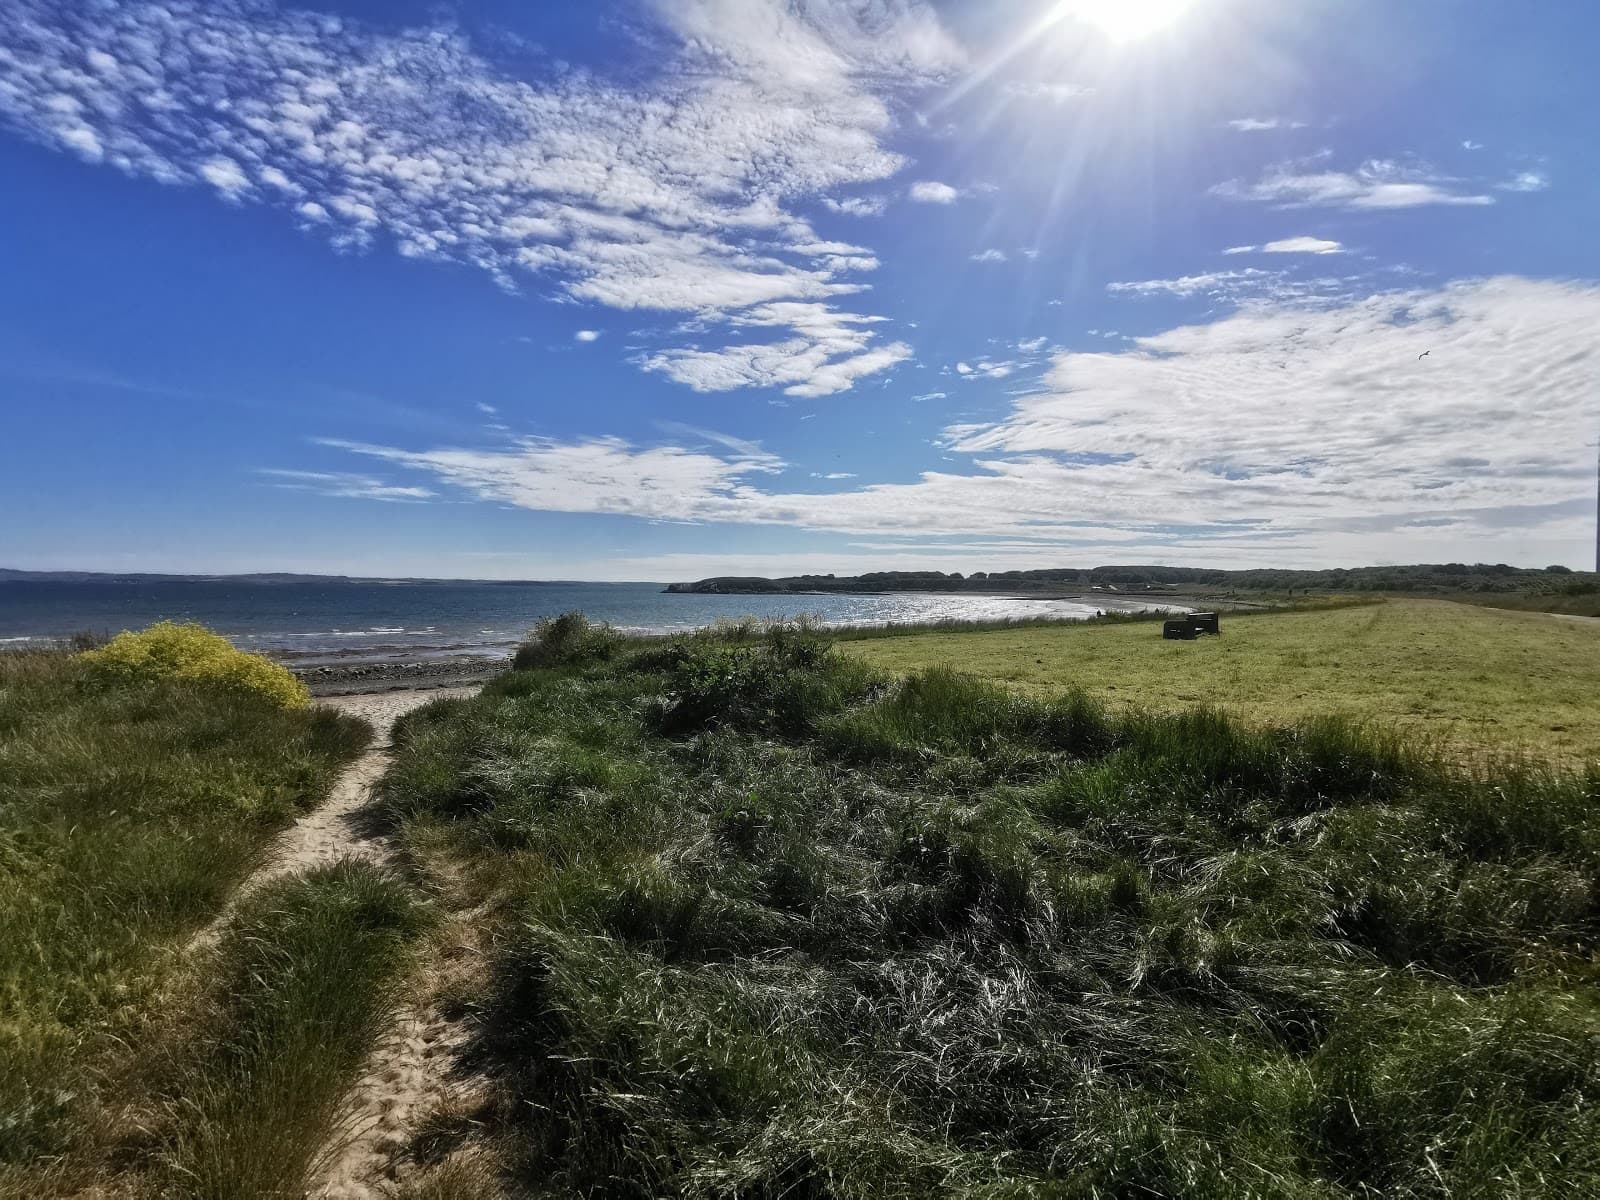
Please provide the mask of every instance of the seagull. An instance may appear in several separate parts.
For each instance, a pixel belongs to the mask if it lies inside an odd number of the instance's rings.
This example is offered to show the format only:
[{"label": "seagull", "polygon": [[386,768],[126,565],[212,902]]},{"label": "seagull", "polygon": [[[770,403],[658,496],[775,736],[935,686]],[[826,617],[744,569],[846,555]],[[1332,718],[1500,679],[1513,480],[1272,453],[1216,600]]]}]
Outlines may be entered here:
[{"label": "seagull", "polygon": [[1423,352],[1417,357],[1420,359],[1429,356],[1431,353],[1431,349]]}]

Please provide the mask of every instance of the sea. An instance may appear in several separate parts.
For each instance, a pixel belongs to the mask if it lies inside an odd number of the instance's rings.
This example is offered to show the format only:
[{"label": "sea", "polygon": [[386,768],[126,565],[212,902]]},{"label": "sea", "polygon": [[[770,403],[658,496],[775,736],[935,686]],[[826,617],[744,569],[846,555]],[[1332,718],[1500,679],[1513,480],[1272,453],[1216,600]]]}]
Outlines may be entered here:
[{"label": "sea", "polygon": [[112,634],[163,620],[199,622],[220,633],[242,649],[303,663],[361,658],[502,657],[542,619],[575,610],[630,632],[669,634],[745,617],[781,619],[807,615],[826,625],[859,626],[893,623],[1044,617],[1067,619],[1092,617],[1102,605],[1067,600],[914,593],[839,595],[707,595],[666,593],[662,583],[516,582],[260,582],[175,580],[148,582],[72,581],[0,581],[0,646],[48,643],[75,633]]}]

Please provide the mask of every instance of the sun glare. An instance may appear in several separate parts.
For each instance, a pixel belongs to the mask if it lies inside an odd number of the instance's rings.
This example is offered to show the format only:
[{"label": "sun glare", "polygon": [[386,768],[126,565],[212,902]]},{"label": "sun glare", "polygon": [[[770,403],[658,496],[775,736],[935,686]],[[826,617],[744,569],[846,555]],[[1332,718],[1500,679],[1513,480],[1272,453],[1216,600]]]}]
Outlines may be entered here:
[{"label": "sun glare", "polygon": [[1110,40],[1117,43],[1128,42],[1154,33],[1173,25],[1192,5],[1194,0],[1062,0],[1057,9],[1059,14],[1095,26]]}]

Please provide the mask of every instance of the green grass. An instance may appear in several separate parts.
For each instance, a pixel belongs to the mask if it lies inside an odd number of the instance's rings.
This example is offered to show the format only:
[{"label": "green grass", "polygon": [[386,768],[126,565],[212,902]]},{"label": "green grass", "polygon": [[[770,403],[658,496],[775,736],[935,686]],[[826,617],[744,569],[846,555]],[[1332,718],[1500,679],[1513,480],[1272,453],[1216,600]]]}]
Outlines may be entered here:
[{"label": "green grass", "polygon": [[[779,634],[730,644],[699,637],[574,666],[510,673],[475,700],[439,702],[406,718],[381,798],[417,856],[489,906],[491,983],[463,1000],[478,1011],[475,1061],[493,1080],[484,1147],[517,1194],[639,1196],[1431,1197],[1600,1195],[1600,1010],[1595,963],[1600,944],[1600,777],[1505,764],[1469,769],[1332,718],[1285,725],[1237,722],[1213,710],[1128,714],[1081,694],[1027,695],[942,669],[893,682],[840,653]],[[447,1175],[412,1194],[463,1194]]]},{"label": "green grass", "polygon": [[65,654],[0,654],[0,1189],[40,1194],[46,1178],[70,1180],[95,1152],[95,1142],[125,1099],[131,1061],[165,1027],[175,944],[214,917],[278,829],[325,797],[340,767],[363,748],[371,734],[365,723],[322,710],[288,711],[236,694],[160,686],[104,691],[91,688]]},{"label": "green grass", "polygon": [[345,862],[275,882],[250,898],[219,944],[213,984],[200,1025],[167,1068],[161,1145],[150,1169],[151,1191],[218,1200],[304,1196],[318,1151],[328,1139],[343,1094],[388,1015],[414,940],[426,921],[408,886],[366,863]]},{"label": "green grass", "polygon": [[1146,624],[1067,626],[858,640],[846,649],[873,667],[898,674],[940,664],[1038,694],[1076,687],[1115,707],[1147,707],[1171,711],[1206,703],[1250,722],[1273,723],[1334,714],[1460,749],[1522,752],[1575,764],[1600,757],[1600,623],[1433,601],[1393,600],[1381,605],[1223,619],[1223,637],[1168,643]]}]

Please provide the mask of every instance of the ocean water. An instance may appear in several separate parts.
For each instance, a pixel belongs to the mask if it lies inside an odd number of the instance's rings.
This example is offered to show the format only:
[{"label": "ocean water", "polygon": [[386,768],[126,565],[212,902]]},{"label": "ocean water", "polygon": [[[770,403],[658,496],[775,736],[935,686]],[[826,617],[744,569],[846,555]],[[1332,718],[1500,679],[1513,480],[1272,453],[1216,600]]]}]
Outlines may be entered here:
[{"label": "ocean water", "polygon": [[927,594],[785,596],[732,596],[665,594],[658,583],[238,583],[223,581],[175,581],[140,583],[0,581],[0,645],[47,641],[80,631],[113,633],[160,620],[198,621],[223,634],[243,649],[302,661],[337,656],[503,655],[539,620],[574,609],[632,632],[679,632],[738,617],[787,618],[807,614],[833,625],[864,625],[894,622],[1031,617],[1081,618],[1094,615],[1097,606],[1072,601]]}]

